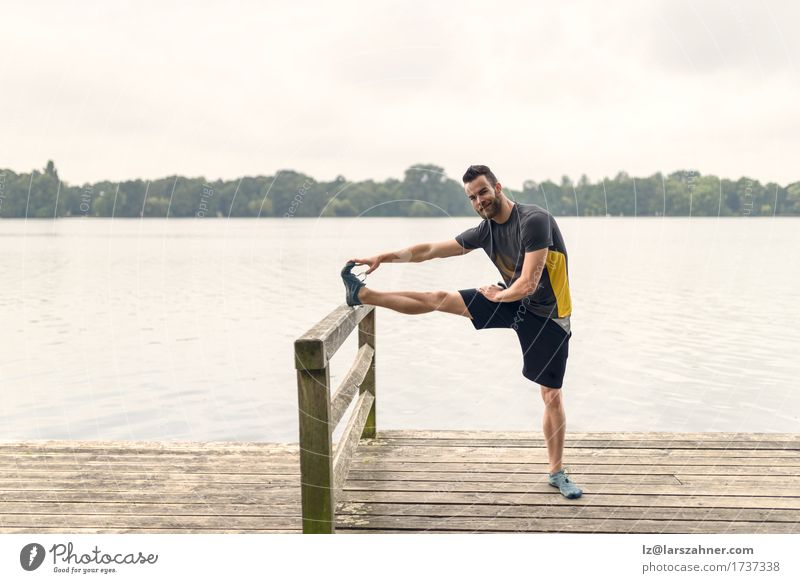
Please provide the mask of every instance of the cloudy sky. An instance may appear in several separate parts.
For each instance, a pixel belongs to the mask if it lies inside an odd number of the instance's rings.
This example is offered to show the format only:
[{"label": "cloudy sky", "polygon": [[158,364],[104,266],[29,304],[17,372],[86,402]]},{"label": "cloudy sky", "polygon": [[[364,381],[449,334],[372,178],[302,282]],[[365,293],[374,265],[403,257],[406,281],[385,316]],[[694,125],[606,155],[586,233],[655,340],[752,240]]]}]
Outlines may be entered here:
[{"label": "cloudy sky", "polygon": [[414,163],[436,163],[457,179],[470,163],[488,163],[505,184],[518,189],[524,180],[587,175],[593,180],[622,170],[638,175],[689,168],[730,177],[746,176],[786,184],[800,179],[797,161],[800,142],[800,5],[794,1],[686,1],[572,2],[567,8],[556,2],[349,2],[104,2],[4,2],[4,25],[0,33],[0,168],[28,171],[54,159],[63,179],[73,183],[103,179],[154,178],[172,174],[228,179],[291,168],[325,181],[342,173],[348,180],[397,178]]}]

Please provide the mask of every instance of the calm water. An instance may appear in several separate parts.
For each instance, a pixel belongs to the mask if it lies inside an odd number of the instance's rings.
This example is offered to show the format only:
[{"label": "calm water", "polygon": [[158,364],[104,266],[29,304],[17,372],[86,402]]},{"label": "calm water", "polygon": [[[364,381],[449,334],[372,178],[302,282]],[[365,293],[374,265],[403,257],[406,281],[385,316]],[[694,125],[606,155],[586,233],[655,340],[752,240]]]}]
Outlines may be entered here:
[{"label": "calm water", "polygon": [[[338,272],[347,258],[398,249],[417,242],[447,239],[478,222],[478,218],[394,219],[293,219],[0,221],[0,439],[145,439],[297,441],[297,418],[292,342],[345,299]],[[797,388],[800,315],[796,291],[800,285],[796,254],[800,246],[800,219],[559,218],[569,253],[573,334],[564,389],[569,431],[611,430],[716,431],[800,431],[800,392]],[[439,313],[410,317],[378,309],[378,428],[540,429],[542,406],[538,387],[522,377],[520,348],[512,330],[475,331],[467,318]],[[498,281],[497,273],[484,254],[478,250],[466,256],[415,264],[384,265],[367,280],[374,288],[428,290],[474,287]],[[334,387],[347,370],[356,351],[354,335],[332,361]]]}]

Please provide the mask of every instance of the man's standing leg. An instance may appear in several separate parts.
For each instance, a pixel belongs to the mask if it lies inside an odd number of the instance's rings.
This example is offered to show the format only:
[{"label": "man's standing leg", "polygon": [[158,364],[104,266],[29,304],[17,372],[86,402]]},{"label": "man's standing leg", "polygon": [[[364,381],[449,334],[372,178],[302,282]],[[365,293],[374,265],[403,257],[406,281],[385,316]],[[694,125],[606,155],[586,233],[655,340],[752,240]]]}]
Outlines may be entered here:
[{"label": "man's standing leg", "polygon": [[564,496],[571,499],[580,497],[583,491],[571,481],[567,473],[562,467],[563,450],[564,446],[566,421],[560,389],[548,387],[541,385],[541,391],[545,406],[543,422],[543,429],[548,451],[549,465],[548,484],[558,488]]},{"label": "man's standing leg", "polygon": [[541,385],[541,392],[544,403],[543,429],[548,451],[549,465],[549,473],[556,473],[562,468],[563,449],[565,436],[565,414],[561,397],[561,389],[551,388]]}]

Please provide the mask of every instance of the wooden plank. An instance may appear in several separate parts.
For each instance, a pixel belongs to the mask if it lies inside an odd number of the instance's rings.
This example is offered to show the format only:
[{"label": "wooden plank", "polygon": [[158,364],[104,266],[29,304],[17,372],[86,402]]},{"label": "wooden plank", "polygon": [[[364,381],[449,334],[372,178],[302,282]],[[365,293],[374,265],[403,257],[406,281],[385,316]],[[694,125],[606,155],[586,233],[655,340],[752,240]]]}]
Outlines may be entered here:
[{"label": "wooden plank", "polygon": [[[525,473],[436,472],[370,471],[358,470],[351,467],[348,477],[348,481],[370,480],[448,482],[494,482],[501,481],[509,483],[544,483],[548,480],[545,472]],[[681,483],[673,474],[634,475],[628,474],[590,474],[580,473],[580,483],[595,484],[611,483],[630,484],[658,484],[665,485]],[[771,477],[784,483],[786,477]]]},{"label": "wooden plank", "polygon": [[193,457],[188,456],[182,457],[154,459],[143,459],[132,455],[128,456],[122,455],[113,457],[97,456],[88,457],[48,456],[36,459],[17,458],[11,459],[0,456],[0,468],[9,471],[16,469],[23,471],[31,471],[51,469],[56,470],[63,467],[99,467],[123,465],[140,467],[144,472],[149,468],[177,468],[190,467],[223,468],[238,467],[245,473],[251,468],[291,470],[299,474],[300,466],[300,459],[298,455],[284,457],[264,458],[258,457],[245,459],[235,456],[218,455],[206,457],[201,456]]},{"label": "wooden plank", "polygon": [[[772,476],[800,476],[800,467],[778,467],[767,465],[760,466],[720,465],[679,465],[647,464],[627,465],[615,463],[602,463],[602,459],[589,463],[572,463],[568,464],[575,475],[595,474],[602,475],[618,474],[641,475],[664,474],[697,475],[726,475],[759,476],[764,474],[767,468]],[[357,455],[353,462],[352,469],[360,471],[451,472],[515,473],[520,474],[532,473],[539,474],[548,471],[549,464],[543,461],[522,463],[518,462],[437,462],[394,460],[360,460]]]},{"label": "wooden plank", "polygon": [[[719,439],[726,440],[759,441],[763,440],[796,441],[800,438],[800,433],[744,432],[604,432],[585,432],[569,431],[566,439],[633,440],[653,439],[660,440],[677,438],[704,441],[709,441]],[[412,430],[382,429],[378,434],[378,438],[412,438],[461,439],[466,438],[489,439],[538,439],[543,437],[541,431],[446,430]]]},{"label": "wooden plank", "polygon": [[54,461],[38,460],[31,462],[0,462],[0,470],[4,473],[22,472],[71,471],[81,470],[90,471],[101,471],[105,469],[116,469],[120,471],[124,468],[129,468],[139,473],[193,470],[205,472],[218,470],[222,473],[238,472],[243,474],[271,472],[285,474],[300,474],[300,458],[280,460],[256,460],[249,462],[234,458],[228,459],[221,456],[209,459],[191,458],[184,460],[162,460],[155,462],[149,462],[132,457],[124,457],[104,460],[80,460],[58,459]]},{"label": "wooden plank", "polygon": [[141,503],[48,502],[0,502],[0,514],[97,514],[170,516],[174,515],[189,516],[225,516],[230,515],[241,516],[284,516],[298,518],[298,528],[300,528],[301,507],[298,499],[297,503],[285,504],[219,504],[211,502],[194,503],[166,504],[157,502]]},{"label": "wooden plank", "polygon": [[800,524],[748,522],[657,520],[598,519],[574,520],[539,518],[532,519],[508,518],[448,518],[377,516],[359,517],[340,516],[337,522],[337,529],[344,530],[350,528],[377,530],[387,529],[425,531],[453,530],[470,532],[475,531],[510,532],[575,533],[685,533],[689,534],[706,533],[733,534],[794,533],[800,532]]},{"label": "wooden plank", "polygon": [[76,440],[27,440],[11,441],[7,440],[0,442],[0,455],[7,453],[47,452],[88,453],[107,452],[157,454],[218,454],[237,453],[266,454],[277,451],[286,451],[299,452],[298,443],[242,442],[231,441],[227,442],[213,441],[209,442],[137,441],[120,440],[110,441],[94,440],[90,441]]},{"label": "wooden plank", "polygon": [[[647,453],[666,455],[669,451],[681,455],[708,455],[730,451],[732,456],[749,454],[793,457],[800,456],[800,449],[795,448],[767,447],[761,448],[756,445],[749,445],[737,441],[737,447],[727,447],[728,442],[717,442],[716,446],[704,447],[701,442],[675,442],[679,446],[683,445],[687,447],[673,447],[667,442],[641,442],[641,446],[634,444],[615,441],[601,442],[575,442],[566,441],[565,450],[581,452],[617,452],[621,455],[640,455]],[[483,445],[470,441],[460,442],[456,440],[413,440],[395,441],[368,439],[363,444],[365,449],[378,451],[407,450],[429,450],[438,449],[456,452],[466,450],[479,450],[489,452],[517,452],[521,450],[546,450],[545,442],[524,444],[498,440],[489,445]],[[772,442],[777,445],[785,442]]]},{"label": "wooden plank", "polygon": [[331,358],[365,316],[374,310],[374,306],[366,305],[350,307],[345,304],[338,307],[294,342],[295,356],[295,367],[298,371],[305,370],[318,370],[327,367]]},{"label": "wooden plank", "polygon": [[49,476],[54,480],[81,482],[97,478],[117,479],[121,481],[128,479],[173,479],[178,482],[188,482],[201,483],[207,481],[230,483],[264,483],[300,481],[299,473],[295,470],[289,471],[266,469],[247,472],[232,467],[219,469],[209,468],[200,468],[190,471],[178,468],[163,469],[159,468],[146,469],[136,466],[128,468],[98,467],[93,468],[75,467],[59,470],[10,470],[0,472],[0,483],[5,480],[35,481]]},{"label": "wooden plank", "polygon": [[271,491],[256,488],[251,490],[230,489],[226,492],[216,492],[210,495],[199,489],[182,492],[117,491],[84,491],[80,490],[64,491],[0,491],[0,502],[78,502],[101,503],[151,503],[180,504],[192,502],[201,503],[214,503],[279,505],[300,502],[300,489]]},{"label": "wooden plank", "polygon": [[301,522],[300,517],[270,516],[190,516],[170,515],[166,516],[114,515],[74,515],[4,514],[0,516],[0,529],[30,527],[39,527],[120,528],[172,528],[189,529],[200,528],[207,529],[212,528],[229,529],[233,528],[264,529],[299,529]]},{"label": "wooden plank", "polygon": [[297,370],[298,387],[300,464],[302,484],[301,491],[303,514],[303,530],[307,533],[328,533],[333,531],[334,525],[333,475],[332,456],[332,426],[330,422],[330,376],[328,367],[321,370]]},{"label": "wooden plank", "polygon": [[94,471],[124,471],[131,472],[162,471],[173,471],[213,473],[266,473],[279,471],[285,473],[288,467],[293,473],[297,473],[297,468],[285,465],[273,465],[266,463],[250,464],[246,466],[230,461],[218,459],[204,463],[174,463],[154,464],[138,463],[133,459],[131,463],[107,461],[103,462],[67,463],[0,464],[0,473],[15,471],[45,470],[54,471],[75,471],[79,470]]},{"label": "wooden plank", "polygon": [[[564,450],[567,455],[635,457],[674,457],[678,458],[707,457],[734,458],[783,458],[800,461],[800,451],[788,450],[759,450],[697,449],[675,450],[663,448],[632,449],[626,448],[594,448],[572,447],[567,444]],[[525,455],[547,455],[547,447],[529,447],[523,448],[499,446],[495,447],[482,447],[435,445],[409,446],[386,444],[365,443],[361,449],[365,455],[409,455],[426,457],[431,455],[461,457],[472,455],[487,457],[495,457],[500,456],[509,457]]]},{"label": "wooden plank", "polygon": [[[800,465],[800,454],[792,455],[783,450],[768,450],[752,452],[746,451],[706,450],[597,450],[565,448],[563,453],[566,461],[581,459],[601,461],[605,463],[629,460],[649,460],[658,463],[670,463],[683,460],[692,460],[713,462],[717,460],[736,463],[749,460],[758,462],[763,460],[782,465]],[[528,460],[547,459],[547,449],[529,448],[510,449],[492,448],[460,448],[456,449],[438,448],[373,448],[363,445],[359,449],[359,458],[372,460],[387,459],[403,459],[409,461],[423,460],[435,462],[441,461],[496,460],[500,462],[512,462],[516,460]]]},{"label": "wooden plank", "polygon": [[299,447],[292,451],[283,451],[242,453],[221,451],[217,452],[162,452],[143,453],[120,450],[116,451],[88,450],[75,452],[36,450],[13,452],[0,452],[0,460],[18,462],[44,461],[62,459],[76,460],[89,459],[135,459],[156,463],[161,460],[174,461],[226,459],[233,459],[245,463],[263,461],[272,462],[279,461],[283,462],[299,460]]},{"label": "wooden plank", "polygon": [[472,504],[419,504],[342,502],[337,505],[337,516],[345,515],[372,516],[379,515],[390,516],[467,517],[494,517],[582,519],[599,519],[612,518],[634,520],[646,519],[653,520],[710,520],[800,523],[800,510],[785,509],[696,508],[633,507],[621,506],[579,506]]},{"label": "wooden plank", "polygon": [[360,389],[360,393],[369,393],[373,396],[373,401],[365,423],[361,438],[372,438],[376,437],[376,365],[376,310],[373,309],[370,313],[366,315],[359,324],[358,335],[358,342],[360,347],[367,345],[373,347],[373,354],[369,368]]},{"label": "wooden plank", "polygon": [[[340,533],[345,535],[380,534],[394,534],[417,535],[431,535],[454,534],[464,534],[463,531],[447,530],[418,530],[404,530],[382,529],[378,530],[372,529],[366,529],[347,527],[341,529]],[[492,534],[490,533],[476,532],[471,534]]]},{"label": "wooden plank", "polygon": [[156,534],[222,534],[301,534],[300,529],[228,529],[212,528],[208,529],[196,528],[189,529],[171,528],[87,528],[71,527],[67,529],[60,527],[22,527],[20,528],[6,528],[0,529],[5,534],[61,534],[65,533],[86,534],[145,534],[149,533]]},{"label": "wooden plank", "polygon": [[[592,440],[568,438],[565,442],[565,448],[574,448],[627,450],[646,449],[687,450],[744,450],[749,451],[782,450],[800,453],[800,441],[739,441],[717,440],[712,441],[692,440],[632,440]],[[546,448],[545,440],[541,439],[416,439],[395,438],[389,439],[379,438],[366,442],[364,446],[389,447],[409,446],[416,447],[444,447],[453,448],[457,447],[512,448]]]},{"label": "wooden plank", "polygon": [[[571,467],[584,464],[601,464],[618,466],[631,465],[655,465],[685,467],[697,465],[706,466],[748,466],[800,468],[800,460],[782,457],[751,457],[665,456],[607,456],[575,455],[565,451],[564,464]],[[429,464],[448,463],[537,463],[547,459],[546,454],[533,455],[529,454],[505,455],[493,456],[475,452],[471,452],[461,455],[413,452],[405,452],[394,454],[388,452],[383,456],[371,451],[362,452],[360,447],[357,457],[361,463],[381,463],[424,462]]]},{"label": "wooden plank", "polygon": [[[708,458],[741,460],[750,459],[776,459],[789,463],[800,463],[800,453],[783,450],[676,450],[654,449],[607,449],[573,448],[565,447],[563,455],[570,457],[647,459],[697,459]],[[547,457],[547,448],[477,448],[459,447],[455,448],[441,447],[375,447],[364,444],[360,449],[363,457],[385,457],[448,458],[460,459],[469,457],[489,459],[509,459],[532,458],[539,456]]]},{"label": "wooden plank", "polygon": [[333,468],[334,476],[333,480],[336,490],[340,490],[344,484],[354,455],[368,415],[374,399],[370,392],[361,393],[354,412],[347,424],[336,449],[333,462]]},{"label": "wooden plank", "polygon": [[748,486],[758,492],[773,492],[792,491],[800,487],[800,477],[796,476],[790,477],[772,474],[770,470],[762,474],[754,476],[729,476],[707,475],[690,475],[682,473],[676,474],[676,479],[680,481],[682,485],[690,487],[702,487],[707,485],[730,486]]},{"label": "wooden plank", "polygon": [[366,375],[369,370],[374,352],[371,346],[363,344],[360,348],[353,364],[343,379],[331,400],[331,423],[333,427],[337,426],[352,400],[355,395],[364,381]]},{"label": "wooden plank", "polygon": [[[47,491],[54,492],[58,491],[111,492],[155,492],[162,493],[185,492],[201,492],[205,495],[212,496],[218,492],[229,492],[233,484],[225,483],[197,482],[181,482],[161,480],[145,480],[131,481],[108,478],[79,481],[42,481],[38,482],[10,481],[0,483],[0,492],[33,492]],[[262,491],[272,493],[284,492],[288,493],[299,491],[301,484],[299,480],[295,483],[242,483],[236,484],[237,491],[245,492],[250,491]]]},{"label": "wooden plank", "polygon": [[180,467],[195,466],[216,467],[237,466],[243,468],[250,466],[259,467],[294,466],[299,473],[299,455],[294,454],[283,456],[243,458],[237,455],[183,456],[178,457],[166,456],[151,458],[144,458],[133,455],[116,455],[112,456],[100,455],[70,456],[66,455],[43,456],[28,456],[16,457],[0,456],[0,467],[7,469],[20,468],[30,469],[41,468],[55,468],[59,466],[119,465],[137,465],[154,468],[159,467]]},{"label": "wooden plank", "polygon": [[771,509],[775,508],[800,509],[800,499],[791,497],[783,498],[764,496],[705,496],[671,495],[615,494],[599,494],[585,495],[579,499],[571,500],[563,498],[554,487],[550,494],[540,493],[423,492],[343,490],[339,501],[348,502],[414,503],[418,504],[435,503],[454,503],[469,504],[473,503],[514,504],[549,504],[582,506],[587,505],[626,506],[700,507],[757,508]]},{"label": "wooden plank", "polygon": [[[49,494],[58,495],[67,495],[76,494],[88,499],[95,495],[105,494],[120,496],[139,494],[153,496],[166,496],[183,494],[189,496],[213,499],[219,495],[226,495],[232,491],[229,484],[205,485],[187,482],[171,484],[159,483],[130,485],[111,481],[90,483],[71,483],[61,486],[57,484],[33,484],[29,486],[4,488],[0,489],[0,499],[10,496],[17,495],[23,496],[27,494],[32,498],[38,497]],[[267,485],[243,484],[236,487],[236,494],[262,496],[268,499],[292,499],[297,498],[300,491],[299,485]]]},{"label": "wooden plank", "polygon": [[134,483],[138,481],[155,481],[185,483],[209,483],[233,485],[238,484],[282,484],[299,486],[300,482],[299,472],[291,474],[244,474],[184,473],[163,473],[158,471],[144,472],[120,472],[115,471],[74,471],[70,472],[26,471],[3,472],[0,476],[0,488],[12,482],[22,482],[31,484],[57,482],[78,484],[98,479],[113,480],[120,482]]},{"label": "wooden plank", "polygon": [[234,454],[221,454],[190,456],[171,456],[167,455],[150,457],[146,457],[129,454],[90,454],[80,455],[62,454],[50,455],[46,454],[11,456],[0,456],[0,465],[5,467],[22,466],[43,466],[51,464],[77,464],[98,462],[109,463],[148,464],[152,466],[177,464],[200,464],[211,465],[225,463],[231,464],[248,465],[252,464],[265,466],[295,464],[299,469],[299,453],[268,456],[251,456],[245,457]]},{"label": "wooden plank", "polygon": [[[641,484],[637,485],[609,483],[599,484],[589,484],[582,482],[579,477],[574,477],[575,481],[584,491],[584,495],[613,494],[627,495],[631,494],[648,495],[701,496],[765,496],[773,498],[796,498],[800,508],[800,482],[792,486],[757,488],[752,484],[715,486],[711,482],[691,486],[683,484],[663,485]],[[459,492],[502,493],[523,492],[548,494],[556,490],[544,481],[537,483],[517,483],[499,480],[494,482],[422,481],[374,481],[348,480],[344,489],[351,491],[357,490],[373,492],[384,491],[415,492]]]}]

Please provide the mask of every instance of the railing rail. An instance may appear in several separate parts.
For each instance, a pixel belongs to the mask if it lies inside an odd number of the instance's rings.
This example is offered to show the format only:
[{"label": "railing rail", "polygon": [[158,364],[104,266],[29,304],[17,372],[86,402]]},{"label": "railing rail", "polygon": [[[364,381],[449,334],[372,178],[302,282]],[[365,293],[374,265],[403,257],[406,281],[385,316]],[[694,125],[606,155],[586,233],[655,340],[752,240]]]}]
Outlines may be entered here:
[{"label": "railing rail", "polygon": [[[295,342],[295,362],[298,390],[302,520],[304,533],[334,533],[336,497],[344,485],[352,458],[360,438],[375,437],[376,427],[375,404],[375,311],[373,306],[360,306],[352,308],[342,304]],[[358,353],[351,367],[335,391],[331,393],[329,364],[332,357],[356,327],[358,327]],[[334,452],[332,434],[358,392],[358,400]]]}]

